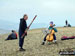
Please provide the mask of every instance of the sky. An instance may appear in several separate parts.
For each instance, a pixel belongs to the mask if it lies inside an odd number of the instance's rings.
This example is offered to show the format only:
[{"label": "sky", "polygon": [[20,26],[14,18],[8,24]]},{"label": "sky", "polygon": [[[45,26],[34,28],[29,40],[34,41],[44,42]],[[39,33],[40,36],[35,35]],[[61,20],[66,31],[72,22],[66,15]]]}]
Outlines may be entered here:
[{"label": "sky", "polygon": [[[22,18],[24,14],[27,14],[28,16],[27,24],[29,25],[29,24],[35,15],[37,15],[37,17],[32,26],[30,27],[35,28],[47,27],[48,26],[50,21],[53,21],[56,26],[64,26],[65,24],[65,20],[69,20],[67,21],[73,26],[75,26],[75,22],[74,24],[75,20],[75,0],[0,0],[0,28],[6,28],[10,29],[10,27],[11,26],[13,26],[11,29],[15,29],[14,28],[18,29],[18,25],[19,25],[20,18]],[[10,26],[8,25],[10,24]]]}]

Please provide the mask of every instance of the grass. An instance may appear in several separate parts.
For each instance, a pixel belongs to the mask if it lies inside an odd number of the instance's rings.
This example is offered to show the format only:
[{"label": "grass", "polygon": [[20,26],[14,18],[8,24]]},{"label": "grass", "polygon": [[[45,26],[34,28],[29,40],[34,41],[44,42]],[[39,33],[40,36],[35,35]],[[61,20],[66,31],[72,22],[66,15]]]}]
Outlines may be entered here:
[{"label": "grass", "polygon": [[43,40],[44,36],[42,32],[42,30],[45,30],[43,29],[36,29],[28,31],[28,36],[25,38],[24,43],[24,48],[27,50],[24,52],[17,51],[19,50],[18,42],[18,38],[17,40],[13,40],[5,41],[5,40],[9,34],[0,35],[0,56],[59,56],[59,51],[65,49],[70,48],[74,48],[75,46],[75,39],[71,40],[69,40],[61,41],[61,37],[65,35],[66,36],[74,36],[75,34],[75,27],[71,27],[73,28],[57,28],[58,30],[57,34],[56,32],[57,40],[58,44],[54,44],[48,45],[47,41],[46,43],[43,47],[41,44]]}]

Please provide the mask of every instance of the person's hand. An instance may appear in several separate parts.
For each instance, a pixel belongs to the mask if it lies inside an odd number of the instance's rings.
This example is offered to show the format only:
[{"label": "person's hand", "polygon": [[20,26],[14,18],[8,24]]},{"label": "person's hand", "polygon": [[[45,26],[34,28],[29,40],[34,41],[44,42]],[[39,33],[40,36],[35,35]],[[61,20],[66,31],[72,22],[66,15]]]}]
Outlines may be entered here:
[{"label": "person's hand", "polygon": [[24,32],[27,33],[27,31]]},{"label": "person's hand", "polygon": [[48,31],[51,32],[51,30]]},{"label": "person's hand", "polygon": [[27,31],[25,31],[25,35],[27,36]]},{"label": "person's hand", "polygon": [[29,29],[29,26],[26,28]]}]

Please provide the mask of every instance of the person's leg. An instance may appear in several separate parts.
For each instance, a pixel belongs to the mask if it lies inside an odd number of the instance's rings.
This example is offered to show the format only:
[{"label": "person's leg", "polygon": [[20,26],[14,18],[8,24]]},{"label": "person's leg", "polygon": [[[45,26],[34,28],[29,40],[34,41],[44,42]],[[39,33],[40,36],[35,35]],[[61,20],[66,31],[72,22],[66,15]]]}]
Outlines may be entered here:
[{"label": "person's leg", "polygon": [[53,34],[54,38],[54,42],[56,42],[56,36],[57,35]]},{"label": "person's leg", "polygon": [[23,33],[20,31],[19,32],[19,46],[21,49],[23,45],[22,44],[22,38],[21,37]]},{"label": "person's leg", "polygon": [[11,36],[12,35],[9,35],[6,40],[10,40]]},{"label": "person's leg", "polygon": [[23,32],[20,32],[19,35],[19,45],[20,49],[18,50],[23,51],[25,51],[25,49],[23,49],[24,37],[22,39],[21,37],[23,34]]},{"label": "person's leg", "polygon": [[23,48],[24,41],[25,35],[22,39],[21,47]]},{"label": "person's leg", "polygon": [[53,34],[54,38],[55,41],[56,39],[56,38],[55,34]]},{"label": "person's leg", "polygon": [[9,40],[8,36],[6,40],[5,38],[5,41]]},{"label": "person's leg", "polygon": [[9,36],[8,38],[5,40],[9,40]]},{"label": "person's leg", "polygon": [[19,47],[22,48],[22,39],[23,38],[19,37]]},{"label": "person's leg", "polygon": [[44,43],[46,40],[46,38],[48,34],[44,37]]},{"label": "person's leg", "polygon": [[48,34],[44,37],[42,44],[43,46],[45,44],[46,40],[46,38]]}]

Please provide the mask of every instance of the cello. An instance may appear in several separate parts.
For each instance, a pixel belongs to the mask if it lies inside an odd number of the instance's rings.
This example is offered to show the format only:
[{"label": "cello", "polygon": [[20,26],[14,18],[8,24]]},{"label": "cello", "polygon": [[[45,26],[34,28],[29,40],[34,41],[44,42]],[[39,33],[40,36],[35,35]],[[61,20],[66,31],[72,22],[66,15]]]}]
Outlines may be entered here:
[{"label": "cello", "polygon": [[50,31],[49,29],[50,33],[47,35],[46,39],[48,42],[52,42],[54,39],[53,33],[54,35],[55,32],[53,27]]}]

